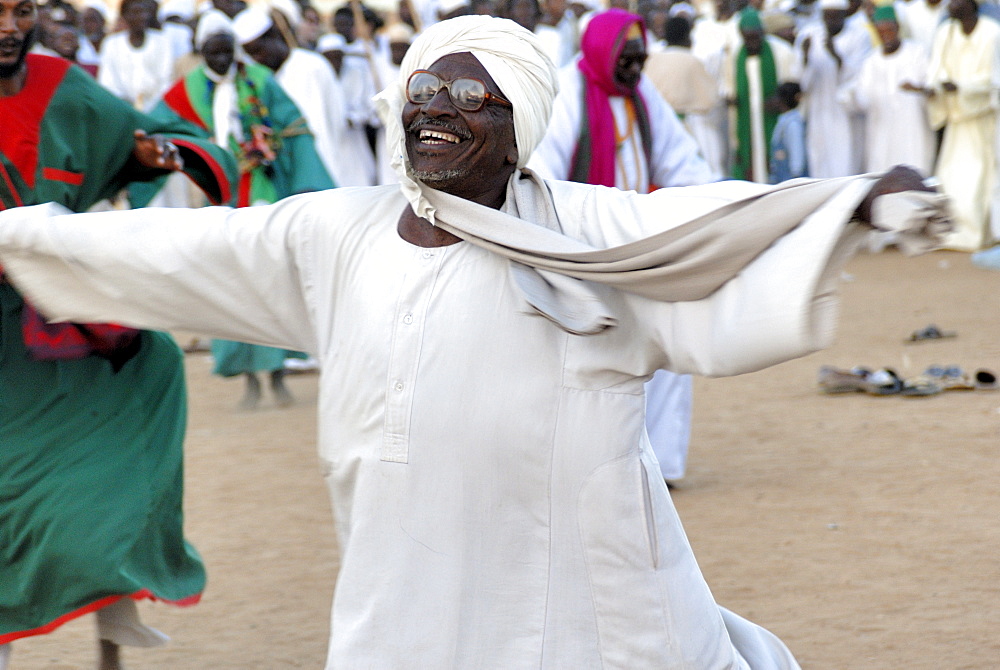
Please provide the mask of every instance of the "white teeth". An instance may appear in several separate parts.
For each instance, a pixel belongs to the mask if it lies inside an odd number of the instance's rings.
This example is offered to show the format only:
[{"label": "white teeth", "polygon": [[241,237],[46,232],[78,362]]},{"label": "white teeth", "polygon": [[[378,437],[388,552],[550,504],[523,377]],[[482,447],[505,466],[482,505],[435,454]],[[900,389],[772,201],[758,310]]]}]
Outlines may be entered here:
[{"label": "white teeth", "polygon": [[421,142],[432,144],[451,143],[455,144],[460,142],[460,138],[453,134],[444,132],[425,130],[421,130],[419,136]]}]

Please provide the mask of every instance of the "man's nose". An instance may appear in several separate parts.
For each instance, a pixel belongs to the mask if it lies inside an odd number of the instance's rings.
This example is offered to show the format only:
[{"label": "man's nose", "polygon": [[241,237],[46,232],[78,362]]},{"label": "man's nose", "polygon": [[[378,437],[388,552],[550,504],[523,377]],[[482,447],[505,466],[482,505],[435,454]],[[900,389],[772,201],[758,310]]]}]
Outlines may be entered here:
[{"label": "man's nose", "polygon": [[457,109],[454,105],[449,92],[443,85],[435,94],[432,99],[423,105],[423,109],[425,113],[436,116],[445,115],[456,115]]}]

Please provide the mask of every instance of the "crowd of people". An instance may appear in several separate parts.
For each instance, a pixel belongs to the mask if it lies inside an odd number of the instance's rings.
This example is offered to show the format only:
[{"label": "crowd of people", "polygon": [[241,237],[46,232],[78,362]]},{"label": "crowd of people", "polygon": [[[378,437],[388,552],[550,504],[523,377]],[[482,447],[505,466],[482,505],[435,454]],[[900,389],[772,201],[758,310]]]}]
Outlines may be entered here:
[{"label": "crowd of people", "polygon": [[[69,618],[97,611],[101,668],[117,668],[121,644],[160,644],[164,636],[140,623],[132,601],[147,597],[184,604],[199,599],[205,570],[180,529],[184,392],[177,347],[159,329],[213,334],[218,374],[247,376],[246,407],[262,395],[256,372],[267,371],[278,402],[291,402],[282,380],[282,360],[307,351],[321,362],[320,454],[334,506],[341,554],[329,666],[399,667],[418,653],[424,668],[463,666],[487,657],[499,667],[620,665],[797,667],[788,649],[768,632],[714,604],[663,486],[670,462],[682,475],[692,374],[738,374],[810,352],[830,341],[832,302],[821,299],[866,223],[895,233],[871,203],[899,191],[929,197],[919,172],[890,166],[938,159],[937,175],[945,190],[972,187],[945,159],[975,142],[979,152],[994,147],[993,85],[974,58],[995,30],[971,0],[954,0],[928,51],[901,43],[903,7],[851,8],[836,0],[779,8],[643,3],[633,8],[512,0],[405,2],[386,14],[352,3],[327,16],[295,0],[262,3],[123,0],[115,18],[99,0],[80,5],[0,0],[0,111],[12,122],[0,142],[0,262],[0,385],[30,387],[31,393],[0,395],[0,472],[10,502],[0,509],[0,559],[13,579],[0,584],[0,669],[14,639],[50,631]],[[954,246],[987,246],[991,182],[955,204]],[[919,217],[899,216],[911,226],[899,243],[936,240],[939,230]],[[431,613],[441,629],[431,639],[413,622]],[[925,119],[944,118],[941,148]],[[941,201],[918,200],[936,224]],[[51,493],[81,501],[69,515]],[[975,177],[993,178],[992,153]],[[847,179],[788,183],[804,175]],[[106,458],[107,444],[131,446]],[[132,485],[108,495],[124,476]]]},{"label": "crowd of people", "polygon": [[[801,176],[825,178],[883,171],[896,164],[908,164],[935,178],[955,201],[956,227],[945,246],[971,252],[991,246],[1000,233],[1000,191],[997,187],[997,101],[1000,79],[997,51],[1000,10],[988,0],[752,0],[720,0],[699,3],[665,0],[613,1],[609,4],[634,12],[644,19],[645,74],[694,140],[714,179],[735,178],[770,184]],[[581,51],[580,39],[589,20],[603,9],[595,0],[406,0],[389,12],[348,3],[324,15],[305,0],[278,0],[233,23],[238,49],[270,67],[304,115],[327,173],[338,186],[363,186],[396,181],[372,98],[394,75],[414,34],[442,19],[469,13],[508,17],[538,35],[556,66],[576,70]],[[51,0],[44,8],[38,48],[77,61],[111,91],[141,109],[151,110],[174,82],[196,66],[199,46],[194,34],[201,17],[218,13],[233,19],[246,8],[242,0],[123,2],[116,17],[102,0],[87,0],[78,8],[62,0]],[[254,53],[258,40],[288,55]],[[554,122],[549,132],[564,136],[574,131]],[[302,52],[324,56],[330,68]]]}]

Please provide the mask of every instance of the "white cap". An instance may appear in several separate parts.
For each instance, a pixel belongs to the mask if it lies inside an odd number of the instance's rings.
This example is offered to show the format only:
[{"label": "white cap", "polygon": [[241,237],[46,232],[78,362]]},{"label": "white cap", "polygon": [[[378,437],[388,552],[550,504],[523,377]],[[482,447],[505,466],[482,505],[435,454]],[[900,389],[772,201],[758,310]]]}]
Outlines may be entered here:
[{"label": "white cap", "polygon": [[346,51],[346,40],[340,33],[327,33],[320,37],[317,43],[316,52],[323,53],[333,51]]},{"label": "white cap", "polygon": [[819,6],[821,10],[848,10],[849,8],[847,0],[819,0]]},{"label": "white cap", "polygon": [[264,10],[254,6],[241,11],[233,20],[233,30],[237,41],[240,45],[244,45],[256,39],[262,35],[274,25],[270,15]]}]

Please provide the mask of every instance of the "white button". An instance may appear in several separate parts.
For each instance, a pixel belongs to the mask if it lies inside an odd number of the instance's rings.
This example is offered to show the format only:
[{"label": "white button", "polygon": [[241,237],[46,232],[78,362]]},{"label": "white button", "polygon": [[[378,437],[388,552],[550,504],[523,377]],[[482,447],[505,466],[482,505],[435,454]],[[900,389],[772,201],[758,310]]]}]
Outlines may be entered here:
[{"label": "white button", "polygon": [[429,251],[424,251],[422,255],[424,259],[428,259],[433,258],[434,254],[433,252]]},{"label": "white button", "polygon": [[405,324],[410,324],[413,322],[413,318],[411,314],[406,314],[403,318],[404,325]]},{"label": "white button", "polygon": [[401,392],[402,391],[404,387],[402,382],[397,381],[394,385],[394,387],[393,387],[397,392]]}]

